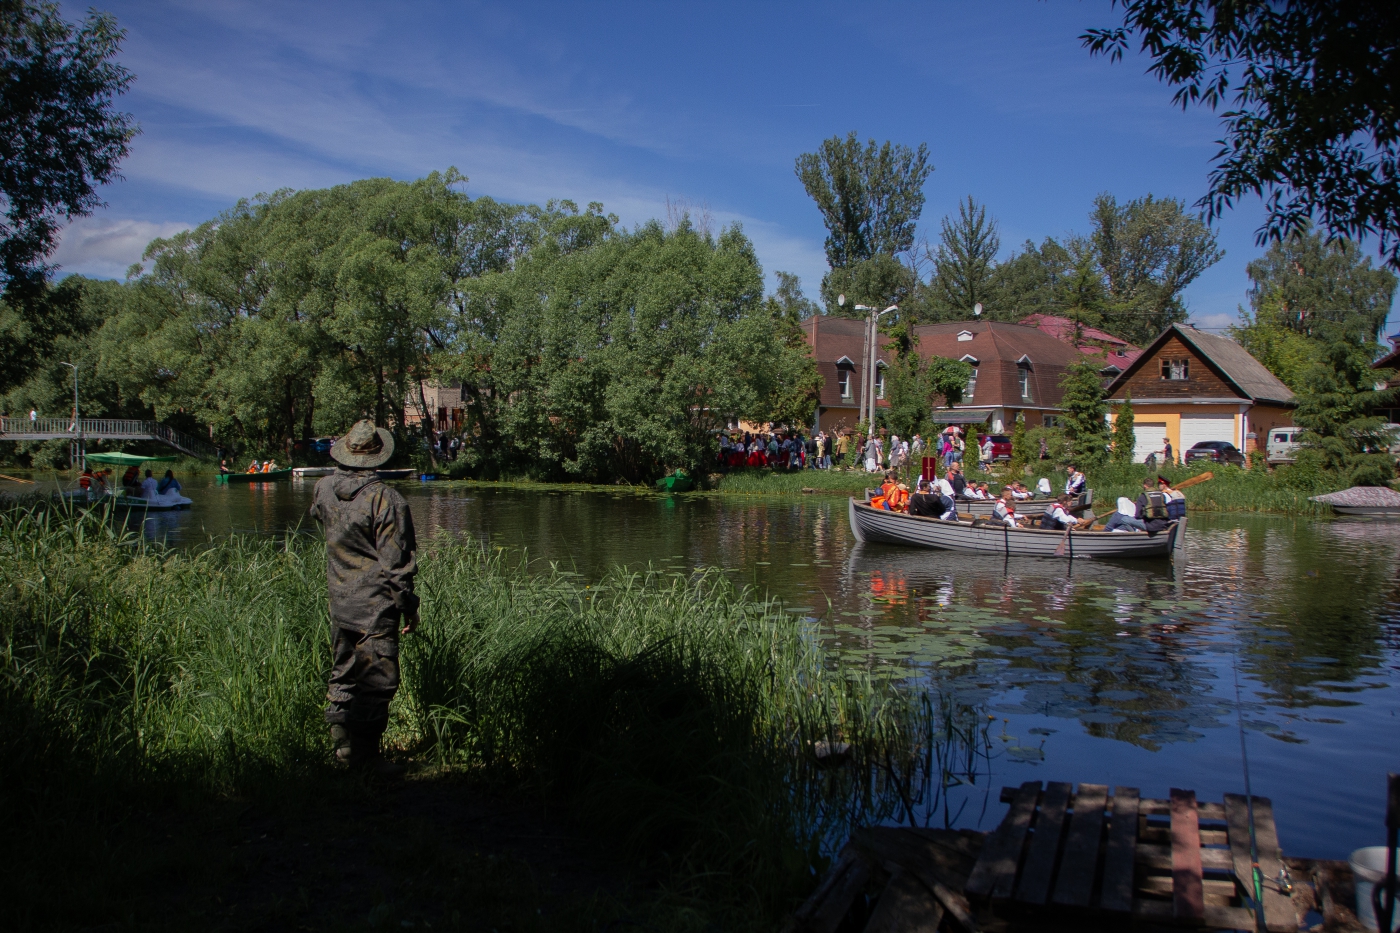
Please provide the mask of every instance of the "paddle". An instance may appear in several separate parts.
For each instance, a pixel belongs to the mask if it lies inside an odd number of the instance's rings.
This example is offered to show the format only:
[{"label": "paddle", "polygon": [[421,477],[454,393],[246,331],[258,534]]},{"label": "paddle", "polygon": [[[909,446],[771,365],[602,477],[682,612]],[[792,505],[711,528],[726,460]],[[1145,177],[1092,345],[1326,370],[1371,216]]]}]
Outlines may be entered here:
[{"label": "paddle", "polygon": [[1173,488],[1178,489],[1186,488],[1213,479],[1213,472],[1208,471],[1174,484]]}]

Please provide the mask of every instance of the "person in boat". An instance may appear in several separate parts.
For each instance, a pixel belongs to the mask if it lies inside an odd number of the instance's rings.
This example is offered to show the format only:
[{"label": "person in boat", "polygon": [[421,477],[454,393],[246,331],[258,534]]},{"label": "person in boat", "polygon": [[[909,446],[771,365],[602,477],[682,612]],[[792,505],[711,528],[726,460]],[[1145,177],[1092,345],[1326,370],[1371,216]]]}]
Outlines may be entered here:
[{"label": "person in boat", "polygon": [[945,479],[952,491],[952,494],[955,499],[962,498],[967,486],[966,478],[962,475],[961,470],[956,462],[949,466],[945,475]]},{"label": "person in boat", "polygon": [[1041,477],[1038,481],[1036,489],[1037,494],[1041,496],[1048,497],[1052,495],[1052,488],[1048,477]]},{"label": "person in boat", "polygon": [[909,514],[917,516],[933,518],[939,516],[939,497],[931,492],[928,482],[921,477],[917,480],[915,490],[909,501]]},{"label": "person in boat", "polygon": [[245,472],[249,474],[252,474],[260,472],[260,468],[259,461],[255,458],[254,458]]},{"label": "person in boat", "polygon": [[80,490],[89,495],[91,494],[93,483],[93,474],[90,468],[84,467],[78,479],[78,485]]},{"label": "person in boat", "polygon": [[1164,530],[1171,524],[1167,509],[1167,498],[1158,488],[1157,478],[1150,476],[1143,480],[1143,491],[1134,504],[1132,521],[1126,516],[1119,518],[1123,511],[1123,499],[1119,499],[1119,512],[1110,518],[1105,530],[1112,531],[1125,527],[1154,534]]},{"label": "person in boat", "polygon": [[887,506],[891,511],[904,512],[908,511],[910,499],[910,491],[907,485],[902,483],[898,483],[890,494]]},{"label": "person in boat", "polygon": [[1023,484],[1018,481],[1014,481],[1007,486],[1014,501],[1026,501],[1032,499],[1033,495]]},{"label": "person in boat", "polygon": [[182,486],[179,481],[175,478],[171,470],[167,470],[164,477],[157,486],[157,493],[163,496],[168,493],[179,494],[182,490]]},{"label": "person in boat", "polygon": [[397,769],[382,760],[380,744],[399,684],[399,638],[417,629],[419,600],[413,589],[417,571],[415,530],[410,509],[402,495],[379,480],[374,471],[390,459],[395,448],[392,433],[363,419],[333,445],[330,456],[338,463],[336,471],[318,481],[309,513],[326,534],[327,570],[332,659],[325,714],[337,762],[382,773]]},{"label": "person in boat", "polygon": [[1167,499],[1166,505],[1168,518],[1173,521],[1179,520],[1186,517],[1186,502],[1184,494],[1172,486],[1166,477],[1160,475],[1157,477],[1158,483],[1158,489]]},{"label": "person in boat", "polygon": [[1040,527],[1045,529],[1058,530],[1075,527],[1078,523],[1068,510],[1073,501],[1072,497],[1063,494],[1045,510],[1040,522]]},{"label": "person in boat", "polygon": [[1117,501],[1117,509],[1104,526],[1104,530],[1109,532],[1124,531],[1145,531],[1146,527],[1144,522],[1137,517],[1137,509],[1134,501],[1126,497],[1119,497]]},{"label": "person in boat", "polygon": [[993,508],[993,518],[1010,527],[1019,527],[1020,523],[1015,510],[1014,499],[1004,492]]},{"label": "person in boat", "polygon": [[221,459],[219,469],[220,475],[229,475],[230,470],[226,459]]},{"label": "person in boat", "polygon": [[121,482],[124,488],[133,493],[139,485],[140,477],[139,467],[135,465],[130,465],[124,473]]},{"label": "person in boat", "polygon": [[1068,475],[1064,490],[1064,494],[1072,497],[1076,497],[1080,495],[1085,491],[1086,485],[1086,479],[1083,473],[1078,470],[1076,465],[1071,464],[1067,466]]},{"label": "person in boat", "polygon": [[152,470],[148,469],[145,472],[145,478],[140,487],[140,496],[149,502],[155,500],[158,496],[158,483],[153,476]]}]

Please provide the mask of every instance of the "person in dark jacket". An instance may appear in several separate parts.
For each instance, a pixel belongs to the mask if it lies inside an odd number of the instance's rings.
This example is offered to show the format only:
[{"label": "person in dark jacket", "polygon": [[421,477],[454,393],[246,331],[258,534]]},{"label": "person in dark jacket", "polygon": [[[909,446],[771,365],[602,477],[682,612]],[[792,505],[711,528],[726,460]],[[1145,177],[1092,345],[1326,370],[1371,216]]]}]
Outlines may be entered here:
[{"label": "person in dark jacket", "polygon": [[379,745],[388,722],[389,706],[399,686],[399,635],[411,633],[417,625],[419,600],[415,593],[416,541],[411,512],[401,494],[381,483],[374,471],[392,456],[394,445],[391,433],[363,419],[333,445],[331,455],[339,467],[317,483],[309,515],[324,527],[327,545],[327,574],[332,635],[332,661],[325,714],[338,762],[386,773],[397,769],[382,759]]},{"label": "person in dark jacket", "polygon": [[1157,478],[1150,476],[1143,480],[1143,491],[1136,501],[1136,517],[1142,521],[1147,532],[1154,534],[1166,529],[1170,523],[1167,501],[1167,496],[1158,490]]}]

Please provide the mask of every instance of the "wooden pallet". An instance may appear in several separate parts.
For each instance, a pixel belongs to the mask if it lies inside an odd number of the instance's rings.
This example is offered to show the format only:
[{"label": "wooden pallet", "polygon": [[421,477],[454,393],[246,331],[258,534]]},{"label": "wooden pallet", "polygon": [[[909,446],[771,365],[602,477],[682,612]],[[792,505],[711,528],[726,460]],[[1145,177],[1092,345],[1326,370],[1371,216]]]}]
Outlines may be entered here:
[{"label": "wooden pallet", "polygon": [[[1001,792],[1010,809],[1000,826],[987,839],[965,886],[970,899],[1010,913],[1060,911],[1070,914],[1106,914],[1151,922],[1232,929],[1256,929],[1249,893],[1253,887],[1247,803],[1242,795],[1227,795],[1223,804],[1198,802],[1193,791],[1172,789],[1169,800],[1142,798],[1137,788],[1118,787],[1110,797],[1106,785],[1080,784],[1077,794],[1069,783],[1032,781]],[[1284,865],[1268,798],[1254,797],[1254,825],[1264,883],[1263,913],[1268,931],[1298,930],[1298,914],[1279,876]]]}]

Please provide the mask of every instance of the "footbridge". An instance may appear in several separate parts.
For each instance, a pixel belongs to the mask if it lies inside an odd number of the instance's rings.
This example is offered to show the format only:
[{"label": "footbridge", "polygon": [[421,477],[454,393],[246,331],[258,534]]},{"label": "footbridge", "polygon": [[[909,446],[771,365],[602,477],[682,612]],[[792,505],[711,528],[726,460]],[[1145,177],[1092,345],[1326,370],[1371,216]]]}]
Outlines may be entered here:
[{"label": "footbridge", "polygon": [[217,459],[217,449],[208,442],[177,431],[159,422],[121,419],[90,419],[50,418],[0,417],[0,440],[25,441],[65,440],[78,442],[92,440],[109,440],[126,441],[149,440],[156,441],[190,456],[210,460]]}]

